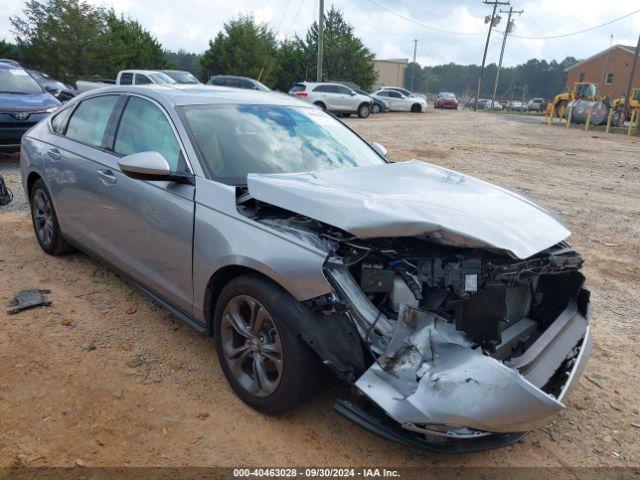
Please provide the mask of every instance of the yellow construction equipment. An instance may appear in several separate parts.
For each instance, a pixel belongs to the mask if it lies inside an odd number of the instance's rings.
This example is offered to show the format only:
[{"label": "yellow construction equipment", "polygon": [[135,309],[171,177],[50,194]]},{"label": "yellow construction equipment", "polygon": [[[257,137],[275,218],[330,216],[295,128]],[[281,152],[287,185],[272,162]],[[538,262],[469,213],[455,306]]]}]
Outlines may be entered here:
[{"label": "yellow construction equipment", "polygon": [[606,99],[598,97],[598,84],[589,82],[575,82],[572,91],[567,91],[559,94],[554,97],[553,101],[548,104],[545,114],[550,125],[554,117],[561,118],[567,118],[567,127],[572,123],[587,123],[587,128],[591,125],[599,125],[605,122],[607,119],[609,111],[609,106]]},{"label": "yellow construction equipment", "polygon": [[[609,132],[611,126],[623,126],[627,117],[625,110],[625,97],[621,97],[611,101],[611,107],[609,112],[606,131]],[[634,88],[631,93],[629,103],[629,115],[630,123],[627,134],[630,135],[635,123],[636,125],[640,119],[640,88]]]}]

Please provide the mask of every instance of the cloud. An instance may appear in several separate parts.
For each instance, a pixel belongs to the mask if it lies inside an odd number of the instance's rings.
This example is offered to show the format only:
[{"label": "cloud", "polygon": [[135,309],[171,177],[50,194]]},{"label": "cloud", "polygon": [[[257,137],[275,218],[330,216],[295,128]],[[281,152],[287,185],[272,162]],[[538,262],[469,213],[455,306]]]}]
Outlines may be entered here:
[{"label": "cloud", "polygon": [[[486,36],[451,35],[426,28],[398,17],[385,9],[435,28],[469,34],[486,32],[484,17],[490,13],[491,8],[475,0],[335,0],[324,2],[328,9],[332,4],[343,11],[347,20],[354,26],[355,32],[378,57],[413,58],[413,39],[418,39],[417,59],[421,64],[458,63],[480,63]],[[317,14],[317,0],[217,0],[213,3],[207,0],[89,0],[94,4],[110,7],[137,20],[157,37],[167,49],[176,50],[180,48],[201,53],[229,19],[240,14],[252,14],[258,21],[268,23],[280,39],[295,34],[303,37]],[[604,3],[599,0],[522,0],[513,6],[526,11],[516,19],[516,36],[540,36],[566,33],[605,22],[639,8],[637,0],[618,0]],[[536,40],[513,37],[508,40],[504,62],[506,66],[522,63],[533,57],[560,60],[567,56],[585,58],[608,47],[613,33],[613,43],[635,44],[640,26],[640,12],[630,18],[588,33],[559,39]],[[0,38],[11,40],[9,17],[20,14],[24,5],[19,0],[0,0]],[[493,32],[487,62],[498,61],[502,38],[500,32]],[[507,14],[502,14],[503,20],[497,30],[503,30]]]}]

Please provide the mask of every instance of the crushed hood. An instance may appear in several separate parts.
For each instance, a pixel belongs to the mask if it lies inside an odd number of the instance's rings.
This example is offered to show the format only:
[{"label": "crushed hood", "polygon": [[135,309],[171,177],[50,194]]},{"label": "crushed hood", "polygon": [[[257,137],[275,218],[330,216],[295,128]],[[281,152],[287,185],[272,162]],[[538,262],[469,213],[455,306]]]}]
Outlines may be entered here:
[{"label": "crushed hood", "polygon": [[567,238],[571,233],[552,212],[519,194],[466,175],[416,160],[406,162],[383,164],[373,166],[288,174],[248,174],[248,191],[253,198],[317,220],[348,232],[359,238],[425,236],[449,245],[472,247],[485,247],[507,251],[516,258],[527,258]]}]

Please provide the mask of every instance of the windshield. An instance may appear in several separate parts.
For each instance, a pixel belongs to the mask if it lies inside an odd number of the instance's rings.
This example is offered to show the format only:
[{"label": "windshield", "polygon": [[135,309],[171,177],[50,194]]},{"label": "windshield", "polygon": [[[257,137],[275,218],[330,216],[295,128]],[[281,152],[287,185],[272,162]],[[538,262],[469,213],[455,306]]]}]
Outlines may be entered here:
[{"label": "windshield", "polygon": [[163,72],[174,80],[178,83],[183,84],[200,84],[199,80],[192,74],[190,72],[182,71],[171,71],[167,72]]},{"label": "windshield", "polygon": [[157,84],[174,84],[177,82],[164,73],[160,72],[158,73],[154,73],[147,75]]},{"label": "windshield", "polygon": [[0,93],[27,94],[42,93],[42,89],[36,81],[23,69],[15,68],[17,69],[0,69]]},{"label": "windshield", "polygon": [[383,159],[365,142],[340,122],[321,110],[313,107],[266,106],[258,105],[229,105],[221,106],[199,105],[182,107],[182,112],[204,161],[215,176],[229,180],[233,183],[246,183],[246,176],[250,173],[289,173],[364,166],[385,163]]},{"label": "windshield", "polygon": [[455,99],[455,95],[453,93],[449,92],[443,92],[438,95],[442,98],[452,99]]}]

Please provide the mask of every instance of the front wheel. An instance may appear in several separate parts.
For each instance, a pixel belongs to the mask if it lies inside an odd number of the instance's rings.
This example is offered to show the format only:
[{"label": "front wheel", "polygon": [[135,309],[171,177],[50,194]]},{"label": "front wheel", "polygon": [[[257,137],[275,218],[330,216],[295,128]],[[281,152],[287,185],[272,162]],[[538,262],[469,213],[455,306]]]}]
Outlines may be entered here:
[{"label": "front wheel", "polygon": [[362,104],[358,107],[357,114],[359,118],[366,118],[370,115],[371,111],[371,109],[370,105],[366,104]]},{"label": "front wheel", "polygon": [[417,104],[413,104],[415,105],[412,105],[410,111],[414,113],[418,113],[422,111],[422,109],[421,105]]},{"label": "front wheel", "polygon": [[264,413],[277,414],[287,412],[314,394],[323,378],[325,368],[319,359],[291,328],[292,322],[301,315],[296,300],[280,287],[269,280],[256,274],[250,274],[236,278],[227,284],[221,293],[216,306],[214,320],[214,339],[218,356],[223,372],[234,392],[248,405]]}]

